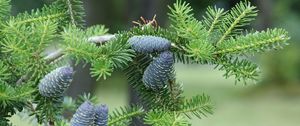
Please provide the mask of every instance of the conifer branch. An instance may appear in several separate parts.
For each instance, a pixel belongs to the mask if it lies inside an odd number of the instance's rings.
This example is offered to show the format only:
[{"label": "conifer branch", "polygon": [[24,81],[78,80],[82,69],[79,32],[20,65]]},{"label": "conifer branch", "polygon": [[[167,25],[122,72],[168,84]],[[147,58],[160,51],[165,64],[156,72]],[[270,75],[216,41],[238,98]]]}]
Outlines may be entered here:
[{"label": "conifer branch", "polygon": [[0,82],[1,84],[5,84],[7,80],[11,79],[10,78],[11,74],[9,71],[9,67],[2,61],[0,61],[0,69],[1,67],[0,72]]},{"label": "conifer branch", "polygon": [[31,24],[29,23],[40,22],[50,20],[54,22],[65,22],[62,20],[65,20],[65,12],[61,11],[61,9],[60,9],[54,5],[50,5],[50,6],[45,5],[42,9],[39,9],[31,11],[31,13],[26,12],[18,15],[17,16],[10,19],[9,22],[11,22],[11,24],[15,26],[16,25]]},{"label": "conifer branch", "polygon": [[182,115],[175,112],[170,112],[157,109],[159,110],[153,110],[147,113],[145,119],[144,117],[145,124],[156,126],[188,126],[189,124],[187,120]]},{"label": "conifer branch", "polygon": [[228,77],[234,76],[236,81],[234,82],[236,83],[240,81],[243,81],[245,85],[247,81],[250,80],[257,81],[260,71],[257,65],[245,59],[240,60],[239,58],[224,57],[220,58],[217,64],[218,65],[214,68],[218,68],[221,71],[225,71],[225,73],[223,76],[226,78],[230,78]]},{"label": "conifer branch", "polygon": [[44,17],[40,17],[32,18],[20,21],[14,22],[13,25],[16,25],[27,24],[40,21],[51,20],[59,18],[64,16],[66,14],[62,13],[55,13],[57,14],[48,15]]},{"label": "conifer branch", "polygon": [[59,49],[55,50],[54,52],[52,52],[46,56],[45,55],[44,59],[47,63],[48,64],[49,64],[55,61],[61,57],[63,57],[64,53],[63,55],[63,49]]},{"label": "conifer branch", "polygon": [[240,29],[244,26],[248,25],[250,21],[254,20],[254,16],[255,18],[257,15],[257,11],[255,6],[252,6],[250,2],[244,2],[242,1],[239,3],[234,7],[226,14],[223,22],[220,28],[220,32],[223,34],[221,38],[218,40],[217,44],[219,44],[223,42],[228,37],[233,36],[237,34],[243,29]]},{"label": "conifer branch", "polygon": [[216,6],[214,7],[208,7],[206,12],[206,16],[202,17],[204,18],[203,21],[206,26],[208,30],[208,34],[211,34],[213,31],[214,30],[218,28],[219,27],[220,27],[223,17],[224,18],[223,16],[228,12],[224,12],[224,9],[222,8],[217,8]]},{"label": "conifer branch", "polygon": [[[58,68],[54,72],[50,72],[58,59],[65,56],[75,60],[77,65],[81,61],[91,64],[91,76],[104,79],[112,74],[115,69],[126,68],[126,75],[132,87],[136,90],[141,101],[137,105],[143,105],[147,110],[137,107],[125,107],[112,112],[108,119],[108,109],[104,106],[94,106],[90,104],[83,105],[73,117],[70,125],[79,124],[90,125],[94,124],[123,125],[129,123],[134,118],[142,117],[145,124],[157,126],[185,126],[190,125],[186,119],[193,115],[199,118],[212,114],[212,104],[210,98],[205,95],[199,95],[186,100],[182,95],[183,91],[182,86],[177,83],[173,69],[174,60],[182,63],[215,64],[217,69],[225,71],[225,78],[233,76],[239,81],[256,80],[260,71],[257,65],[245,59],[235,58],[236,54],[246,54],[280,48],[285,45],[289,37],[286,31],[282,29],[275,29],[259,32],[254,32],[241,35],[244,27],[250,23],[257,14],[257,9],[248,2],[240,2],[228,12],[223,9],[209,7],[203,20],[199,21],[194,17],[193,10],[188,3],[178,0],[170,9],[169,17],[172,23],[170,28],[160,28],[156,23],[155,16],[151,21],[141,18],[142,22],[134,22],[139,25],[127,31],[122,31],[112,35],[107,34],[108,29],[101,25],[93,26],[84,30],[84,15],[83,4],[81,0],[57,0],[50,5],[42,8],[20,14],[7,20],[9,9],[9,0],[0,0],[0,19],[4,20],[1,27],[0,77],[0,125],[8,123],[7,118],[26,107],[32,110],[37,119],[39,124],[58,125],[68,125],[57,117],[63,113],[63,92],[69,87],[73,73],[71,66],[63,70]],[[44,51],[58,39],[62,39],[58,49],[44,56]],[[81,99],[93,101],[94,97],[85,96]],[[19,85],[10,86],[17,81]],[[37,107],[29,106],[37,103]],[[37,85],[39,90],[36,90]]]},{"label": "conifer branch", "polygon": [[8,16],[9,18],[11,8],[10,1],[11,0],[0,0],[0,18],[1,22],[7,18]]},{"label": "conifer branch", "polygon": [[168,12],[169,18],[172,22],[171,28],[172,27],[176,31],[178,36],[188,39],[188,40],[199,39],[206,40],[203,38],[207,37],[207,32],[202,23],[193,17],[193,13],[192,12],[193,10],[188,3],[184,2],[180,1],[182,0],[177,0],[176,4],[175,2],[172,8],[170,5],[169,8],[171,12],[169,14]]},{"label": "conifer branch", "polygon": [[261,52],[266,50],[275,49],[282,47],[282,45],[287,45],[286,41],[290,39],[288,36],[288,34],[285,30],[281,29],[268,29],[267,31],[257,32],[251,33],[244,36],[240,36],[235,39],[232,38],[225,42],[218,45],[219,50],[213,53],[216,55],[223,54],[237,54],[246,53]]},{"label": "conifer branch", "polygon": [[0,98],[2,102],[4,101],[8,101],[5,103],[9,104],[9,101],[21,101],[22,98],[23,100],[30,96],[35,90],[30,89],[28,86],[18,87],[17,86],[14,90],[14,88],[6,84],[0,84],[2,85],[1,88]]},{"label": "conifer branch", "polygon": [[109,115],[109,117],[108,126],[111,126],[123,124],[127,122],[129,121],[127,120],[131,120],[134,117],[140,116],[146,113],[144,111],[142,108],[138,107],[126,107],[122,108],[121,106],[121,108],[116,110]]},{"label": "conifer branch", "polygon": [[35,91],[31,86],[31,85],[18,86],[14,87],[10,86],[11,85],[1,83],[0,86],[0,107],[2,108],[0,111],[0,115],[5,117],[7,113],[14,114],[18,111],[22,110],[23,107],[27,99],[31,98],[32,93]]},{"label": "conifer branch", "polygon": [[169,7],[171,13],[169,13],[170,20],[173,22],[171,26],[177,33],[177,35],[188,40],[188,42],[186,50],[188,56],[195,59],[198,62],[211,60],[213,55],[212,54],[214,51],[215,47],[209,41],[208,37],[209,33],[201,22],[194,18],[192,12],[191,14],[192,9],[189,5],[189,4],[180,0],[179,0],[172,6],[174,7]]},{"label": "conifer branch", "polygon": [[66,11],[67,13],[66,12],[69,22],[73,25],[77,26],[81,28],[82,28],[86,25],[83,23],[85,23],[84,19],[85,17],[85,13],[83,5],[83,1],[81,0],[57,0],[54,2],[54,6],[55,5],[62,9]]},{"label": "conifer branch", "polygon": [[[63,49],[59,49],[51,53],[44,57],[44,61],[45,60],[47,64],[50,64],[60,58],[64,56],[65,54],[64,55],[64,51]],[[91,40],[96,37],[97,38],[102,38],[98,40],[97,41],[97,42],[104,43],[108,41],[112,41],[111,40],[115,38],[113,37],[109,37],[108,39],[106,35],[102,35],[104,36],[91,36],[93,37],[88,40]],[[29,79],[29,75],[31,74],[27,74],[22,76],[21,76],[19,80],[15,83],[18,85],[28,80]],[[6,69],[2,69],[3,71]],[[2,74],[0,75],[4,75],[6,74]],[[103,39],[104,38],[106,39]]]},{"label": "conifer branch", "polygon": [[191,114],[195,115],[196,116],[201,119],[203,115],[204,116],[207,116],[207,114],[212,114],[212,104],[209,96],[203,95],[198,95],[196,96],[195,96],[190,99],[186,100],[184,104],[182,105],[181,110],[177,111],[179,112],[177,113],[184,114],[188,117],[191,118]]},{"label": "conifer branch", "polygon": [[72,5],[73,4],[69,1],[71,0],[66,0],[68,8],[68,12],[70,16],[71,20],[70,22],[74,25],[76,25],[75,17]]}]

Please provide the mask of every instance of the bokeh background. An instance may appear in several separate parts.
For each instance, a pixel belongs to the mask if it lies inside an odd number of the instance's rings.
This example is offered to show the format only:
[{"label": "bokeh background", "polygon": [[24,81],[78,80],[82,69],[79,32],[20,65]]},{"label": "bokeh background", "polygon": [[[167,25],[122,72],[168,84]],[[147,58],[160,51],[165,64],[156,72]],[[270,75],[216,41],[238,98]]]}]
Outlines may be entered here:
[{"label": "bokeh background", "polygon": [[[239,83],[235,85],[233,78],[225,79],[222,77],[223,71],[213,70],[214,66],[202,65],[190,65],[176,64],[176,69],[178,80],[184,84],[184,95],[188,97],[198,94],[206,93],[210,95],[215,105],[215,109],[214,114],[201,120],[197,119],[192,120],[194,126],[300,126],[300,31],[300,0],[252,0],[251,2],[259,8],[259,15],[256,20],[250,26],[256,30],[263,30],[267,28],[281,27],[287,29],[291,35],[290,45],[281,50],[271,51],[261,55],[256,55],[252,57],[253,61],[259,64],[263,72],[260,81],[246,85]],[[120,30],[126,30],[134,25],[130,21],[138,20],[140,16],[150,19],[156,14],[159,25],[163,27],[168,25],[167,14],[168,10],[167,6],[175,2],[175,0],[84,0],[87,16],[86,18],[87,26],[98,24],[103,24],[110,29],[110,33],[114,33]],[[97,81],[88,74],[89,66],[83,67],[78,65],[74,83],[68,92],[68,96],[75,97],[86,92],[91,92],[96,95],[101,103],[106,103],[112,109],[135,102],[134,94],[128,85],[125,77],[123,71],[116,71],[110,79]],[[204,12],[207,6],[214,5],[228,9],[240,0],[186,0],[194,8],[194,12],[197,18],[201,19]],[[12,0],[13,5],[13,14],[41,7],[52,0]],[[26,126],[24,121],[20,121],[19,117],[14,117],[13,120],[17,126]]]}]

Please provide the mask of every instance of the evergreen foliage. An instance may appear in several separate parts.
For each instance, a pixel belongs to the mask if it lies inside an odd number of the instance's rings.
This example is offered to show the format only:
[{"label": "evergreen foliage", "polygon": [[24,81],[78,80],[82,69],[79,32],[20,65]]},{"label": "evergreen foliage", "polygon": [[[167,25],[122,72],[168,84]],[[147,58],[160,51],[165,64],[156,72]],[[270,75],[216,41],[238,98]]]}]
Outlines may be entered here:
[{"label": "evergreen foliage", "polygon": [[115,110],[109,114],[108,125],[109,126],[122,126],[127,125],[132,121],[133,117],[138,117],[144,114],[144,109],[140,108],[142,107],[135,106],[131,106],[129,107],[120,107],[120,108]]},{"label": "evergreen foliage", "polygon": [[9,69],[7,65],[5,65],[3,61],[0,61],[0,69],[1,67],[0,74],[0,83],[4,84],[8,83],[5,81],[8,81],[10,79],[11,73],[10,74]]},{"label": "evergreen foliage", "polygon": [[0,0],[0,17],[1,21],[4,20],[9,17],[10,13],[11,5],[10,4],[10,0]]},{"label": "evergreen foliage", "polygon": [[262,52],[267,50],[274,49],[282,48],[283,44],[284,45],[288,43],[285,43],[289,38],[286,31],[282,29],[267,29],[267,31],[258,32],[250,33],[244,36],[240,36],[235,38],[235,39],[232,38],[218,45],[219,49],[219,50],[214,53],[216,54],[244,54],[249,53]]},{"label": "evergreen foliage", "polygon": [[14,87],[7,84],[1,83],[0,84],[0,109],[1,107],[0,114],[1,112],[0,117],[6,117],[14,114],[18,111],[21,111],[23,108],[27,100],[31,98],[31,95],[34,91],[30,84],[26,85],[18,86]]},{"label": "evergreen foliage", "polygon": [[[288,33],[283,29],[278,28],[259,31],[247,32],[246,27],[257,15],[256,7],[249,2],[245,1],[240,2],[230,10],[226,11],[222,8],[208,7],[207,11],[201,20],[195,18],[189,3],[179,0],[169,7],[170,11],[168,15],[171,22],[169,27],[163,28],[156,25],[154,20],[144,22],[126,31],[121,31],[115,34],[104,42],[95,44],[91,38],[96,36],[108,35],[108,29],[101,25],[96,25],[85,29],[83,2],[79,0],[56,0],[42,8],[19,14],[15,16],[10,16],[10,0],[0,0],[0,81],[0,126],[12,125],[8,119],[16,113],[26,109],[29,115],[37,119],[39,124],[64,126],[69,125],[93,125],[114,126],[129,125],[133,119],[138,119],[149,125],[160,126],[190,126],[189,119],[196,117],[200,119],[213,113],[213,107],[210,97],[204,94],[188,98],[184,97],[182,85],[176,81],[176,72],[173,67],[175,62],[187,64],[206,64],[215,65],[218,70],[225,71],[224,78],[235,77],[236,82],[241,81],[246,83],[250,80],[257,80],[260,72],[257,65],[244,58],[249,54],[260,53],[270,50],[282,48],[289,39]],[[71,100],[66,106],[62,93],[66,90],[72,78],[73,71],[70,67],[56,68],[63,64],[69,66],[69,64],[61,61],[69,58],[74,59],[76,66],[81,62],[91,65],[91,76],[105,79],[111,75],[115,69],[124,69],[129,83],[138,94],[140,102],[131,106],[109,111],[107,106],[93,106],[96,98],[89,95],[84,95],[75,102]],[[70,121],[62,116],[63,110],[68,110],[76,112]],[[54,45],[59,49],[50,54],[45,51]]]},{"label": "evergreen foliage", "polygon": [[217,42],[217,43],[221,43],[228,38],[232,37],[230,36],[235,36],[240,34],[240,33],[243,29],[244,26],[249,25],[250,22],[254,20],[257,15],[257,11],[255,6],[251,5],[251,3],[247,1],[243,2],[243,0],[236,5],[230,11],[226,13],[224,18],[222,21],[222,23],[218,29],[219,29],[219,31],[222,35],[222,36]]},{"label": "evergreen foliage", "polygon": [[82,28],[85,26],[85,20],[84,22],[85,14],[85,13],[83,5],[83,1],[79,0],[57,0],[54,2],[54,6],[56,6],[61,10],[65,10],[64,13],[67,18],[68,22],[65,23],[70,23],[79,27]]},{"label": "evergreen foliage", "polygon": [[174,112],[175,113],[169,112],[165,112],[161,110],[154,110],[150,112],[149,112],[145,118],[145,124],[151,125],[154,126],[188,126],[189,124],[185,117],[181,115],[179,115]]}]

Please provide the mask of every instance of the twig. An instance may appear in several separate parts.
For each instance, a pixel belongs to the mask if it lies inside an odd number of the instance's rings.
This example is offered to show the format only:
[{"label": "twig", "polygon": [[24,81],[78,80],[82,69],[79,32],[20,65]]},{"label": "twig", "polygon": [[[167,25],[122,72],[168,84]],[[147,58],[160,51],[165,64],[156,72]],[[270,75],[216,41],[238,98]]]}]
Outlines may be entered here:
[{"label": "twig", "polygon": [[[88,39],[88,41],[96,44],[101,43],[99,44],[104,44],[106,42],[116,38],[116,36],[114,35],[104,35],[100,36],[93,36]],[[56,50],[57,51],[51,53],[45,57],[44,56],[44,60],[46,60],[46,63],[49,64],[58,59],[64,56],[63,49],[60,49]],[[17,80],[16,84],[19,85],[24,82],[28,80],[31,74],[31,72],[28,73],[20,77],[18,81]]]},{"label": "twig", "polygon": [[106,42],[116,38],[116,35],[104,35],[100,36],[93,36],[89,38],[88,39],[89,42],[97,44],[104,44]]},{"label": "twig", "polygon": [[60,49],[56,50],[57,51],[51,53],[45,57],[44,56],[44,60],[46,60],[47,64],[49,64],[58,59],[64,55],[63,53],[63,49]]}]

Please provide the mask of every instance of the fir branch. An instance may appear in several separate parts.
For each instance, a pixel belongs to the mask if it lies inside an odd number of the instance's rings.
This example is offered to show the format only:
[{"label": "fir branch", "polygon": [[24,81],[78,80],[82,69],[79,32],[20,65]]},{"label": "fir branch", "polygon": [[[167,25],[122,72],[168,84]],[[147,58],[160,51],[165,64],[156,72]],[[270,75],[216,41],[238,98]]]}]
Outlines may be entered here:
[{"label": "fir branch", "polygon": [[217,44],[219,44],[221,43],[229,37],[234,36],[238,34],[242,31],[242,27],[243,27],[249,24],[257,15],[257,11],[255,6],[252,6],[250,2],[245,1],[245,2],[242,1],[239,3],[234,7],[226,14],[224,19],[222,22],[222,23],[219,28],[221,33],[223,34],[221,38],[218,40]]},{"label": "fir branch", "polygon": [[91,63],[92,67],[90,69],[91,73],[90,71],[91,76],[96,78],[96,80],[99,80],[102,76],[104,80],[105,79],[106,79],[109,75],[110,77],[113,71],[112,62],[108,60],[105,60],[105,58],[101,59],[97,59],[92,61]]},{"label": "fir branch", "polygon": [[[43,58],[44,61],[45,59],[46,64],[50,64],[56,60],[63,56],[63,50],[61,49],[60,49],[56,50],[57,51],[51,53]],[[21,83],[28,81],[26,80],[30,79],[30,75],[32,75],[32,72],[30,72],[26,74],[21,76],[17,81],[16,84],[18,85],[23,84]]]},{"label": "fir branch", "polygon": [[46,57],[45,55],[44,60],[48,63],[46,64],[50,64],[60,58],[63,57],[63,49],[57,49],[56,51],[49,53]]},{"label": "fir branch", "polygon": [[[47,48],[49,43],[53,41],[56,36],[57,24],[49,20],[42,22],[37,22],[33,24],[29,25],[15,25],[11,22],[6,25],[2,31],[5,34],[4,39],[1,43],[3,47],[2,46],[2,51],[6,53],[6,56],[11,56],[10,60],[11,64],[15,65],[15,72],[18,72],[19,74],[23,74],[27,75],[20,80],[29,79],[36,79],[42,76],[47,73],[50,66],[47,65],[41,55],[42,52]],[[27,73],[30,73],[31,76],[28,76]],[[16,83],[20,83],[24,81],[19,81]]]},{"label": "fir branch", "polygon": [[100,27],[89,29],[87,29],[87,32],[73,26],[69,26],[62,35],[64,40],[63,46],[65,49],[65,53],[75,59],[77,63],[83,59],[86,63],[91,63],[92,65],[91,72],[92,76],[99,78],[102,77],[106,78],[106,76],[110,76],[111,73],[114,68],[122,68],[127,65],[128,62],[132,60],[133,54],[133,50],[129,49],[129,44],[127,43],[128,35],[124,34],[120,34],[116,36],[116,38],[111,40],[111,41],[104,45],[98,46],[88,41],[90,36],[101,35],[106,33],[107,29]]},{"label": "fir branch", "polygon": [[100,54],[100,49],[94,44],[90,43],[87,41],[88,39],[84,31],[74,26],[69,26],[67,29],[66,27],[64,31],[62,34],[62,38],[64,39],[64,43],[62,43],[65,53],[73,58],[75,58],[77,64],[82,59],[87,62],[92,62],[94,58],[95,59],[96,59],[98,54]]},{"label": "fir branch", "polygon": [[22,86],[12,87],[7,84],[1,84],[1,88],[0,89],[1,89],[0,98],[2,102],[1,104],[3,105],[4,104],[9,105],[11,101],[16,101],[20,102],[21,101],[25,101],[25,99],[29,97],[35,90],[33,90],[30,86],[26,85],[28,86]]},{"label": "fir branch", "polygon": [[[95,36],[99,36],[104,37],[105,35],[109,30],[110,29],[108,29],[103,25],[95,25],[88,27],[85,32],[86,38],[87,36],[89,41],[91,37]],[[110,39],[105,40],[108,41],[112,39]]]},{"label": "fir branch", "polygon": [[13,125],[9,122],[10,120],[5,118],[5,117],[0,116],[0,125],[6,126],[10,126]]},{"label": "fir branch", "polygon": [[[56,37],[56,33],[58,28],[58,26],[56,22],[53,22],[49,20],[47,20],[47,21],[35,23],[33,30],[34,31],[33,36],[35,36],[36,42],[34,43],[36,43],[34,47],[36,49],[35,53],[40,54],[43,52]],[[34,42],[33,40],[32,42]]]},{"label": "fir branch", "polygon": [[12,23],[8,23],[1,32],[5,34],[3,45],[3,51],[7,52],[18,53],[24,53],[29,52],[39,54],[43,51],[52,40],[56,37],[55,35],[58,27],[56,23],[49,20],[42,22],[37,22],[29,26],[23,25],[15,25]]},{"label": "fir branch", "polygon": [[182,51],[178,52],[174,52],[174,60],[179,63],[188,64],[200,64],[200,63],[204,64],[207,62],[204,60],[200,60],[200,62],[198,58],[198,60],[195,60],[195,57],[190,55],[189,57],[189,54],[185,51]]},{"label": "fir branch", "polygon": [[4,116],[10,113],[10,115],[12,115],[16,113],[16,111],[21,111],[22,109],[25,105],[25,101],[30,98],[32,94],[35,90],[32,88],[30,84],[22,86],[13,87],[7,84],[0,83],[0,108],[1,108],[0,112],[0,116]]},{"label": "fir branch", "polygon": [[[58,59],[64,56],[65,56],[63,51],[64,51],[63,49],[59,49],[51,53],[44,57],[44,59],[46,62],[46,64],[50,64],[57,60]],[[18,85],[28,80],[30,75],[28,72],[27,74],[20,77],[16,83]],[[115,39],[113,38],[109,39],[103,40],[103,42],[110,41],[111,39]],[[102,36],[94,36],[92,37],[102,38]]]},{"label": "fir branch", "polygon": [[232,58],[223,57],[219,59],[217,63],[218,65],[214,68],[217,68],[222,71],[224,70],[226,74],[222,75],[226,78],[230,78],[228,77],[234,76],[236,81],[234,82],[236,83],[240,81],[243,81],[245,85],[248,80],[252,80],[257,81],[260,71],[257,65],[252,63],[245,59],[241,60],[240,60],[237,58],[234,59]]},{"label": "fir branch", "polygon": [[71,19],[71,23],[75,25],[76,25],[75,17],[72,4],[71,5],[71,0],[66,0],[68,8],[68,11]]},{"label": "fir branch", "polygon": [[182,115],[178,114],[175,112],[171,112],[160,110],[153,110],[147,113],[145,119],[144,117],[145,124],[151,125],[154,126],[188,126],[190,125],[187,121]]},{"label": "fir branch", "polygon": [[153,92],[146,89],[146,87],[144,86],[142,81],[143,73],[148,66],[152,60],[152,58],[148,55],[141,54],[137,54],[132,63],[130,64],[129,64],[128,68],[125,69],[125,73],[127,77],[129,84],[138,91],[140,100],[141,98],[141,105],[144,106],[148,107],[149,104],[153,102],[150,101],[154,101],[155,97]]},{"label": "fir branch", "polygon": [[8,81],[10,79],[11,75],[9,67],[2,61],[0,61],[0,69],[1,67],[0,72],[0,83],[5,84],[7,80]]},{"label": "fir branch", "polygon": [[177,33],[177,35],[183,38],[185,38],[189,40],[199,39],[203,39],[207,37],[208,33],[202,23],[193,17],[193,14],[191,13],[193,9],[190,7],[189,3],[183,2],[181,0],[177,0],[177,2],[172,6],[174,7],[169,6],[169,8],[171,12],[169,14],[168,12],[169,18],[172,22],[171,28],[172,27]]},{"label": "fir branch", "polygon": [[9,24],[16,25],[28,24],[36,22],[41,22],[45,21],[50,20],[54,22],[64,22],[65,18],[65,12],[61,10],[61,9],[54,5],[50,5],[50,6],[45,5],[43,8],[39,9],[33,10],[29,13],[27,12],[19,14],[15,17],[12,17],[9,21],[8,20]]},{"label": "fir branch", "polygon": [[285,42],[291,38],[289,37],[288,36],[288,32],[283,29],[268,29],[268,30],[260,32],[256,32],[248,34],[244,36],[238,36],[236,39],[232,38],[225,42],[218,45],[218,51],[217,51],[213,53],[217,55],[222,54],[236,54],[247,53],[262,52],[268,50],[280,48],[288,43]]},{"label": "fir branch", "polygon": [[71,22],[71,24],[76,26],[82,28],[85,26],[85,20],[84,22],[85,13],[82,0],[56,0],[54,3],[54,5],[59,7],[60,9],[65,10],[66,10],[68,17],[69,22]]},{"label": "fir branch", "polygon": [[[169,6],[167,7],[170,9],[171,13],[168,13],[170,20],[174,23],[173,27],[177,27],[180,26],[185,25],[186,22],[192,18],[193,18],[193,14],[191,13],[193,9],[190,7],[189,3],[183,2],[181,0],[177,0],[176,3],[173,4],[173,7]],[[176,26],[175,23],[178,23]]]},{"label": "fir branch", "polygon": [[131,62],[133,57],[134,57],[134,52],[131,48],[130,50],[130,46],[127,42],[128,38],[129,40],[129,35],[124,33],[125,34],[119,34],[113,39],[112,37],[111,41],[108,42],[104,45],[106,46],[100,46],[101,52],[101,54],[103,54],[107,56],[107,58],[111,63],[112,67],[116,69],[120,68],[122,69],[127,67],[129,62]]},{"label": "fir branch", "polygon": [[[167,108],[173,111],[174,111],[178,110],[184,99],[183,95],[182,97],[183,91],[182,85],[181,85],[177,83],[176,84],[175,77],[172,78],[174,79],[169,80],[168,85],[168,92],[165,94],[169,96],[167,98],[166,96],[166,101],[170,101]],[[173,76],[175,76],[174,74],[173,72]]]},{"label": "fir branch", "polygon": [[208,34],[211,34],[214,30],[219,28],[221,24],[224,17],[224,15],[228,12],[224,12],[224,9],[222,8],[217,8],[216,6],[214,7],[208,7],[205,14],[207,15],[203,16],[203,21],[206,26],[206,27],[208,30]]},{"label": "fir branch", "polygon": [[[115,35],[100,35],[98,36],[93,36],[88,38],[88,41],[92,43],[98,44],[99,43],[107,43],[105,42],[110,41],[114,39],[115,39]],[[59,58],[64,56],[63,49],[57,49],[57,50],[51,53],[44,57],[44,61],[45,59],[49,64],[58,59],[59,59]]]},{"label": "fir branch", "polygon": [[[53,5],[43,7],[42,9],[34,10],[30,13],[20,14],[3,23],[1,31],[2,36],[1,45],[1,56],[0,67],[4,67],[0,71],[0,108],[5,108],[0,110],[0,121],[7,121],[2,117],[7,117],[26,106],[25,104],[32,100],[32,95],[37,95],[34,100],[37,105],[34,111],[39,123],[47,122],[51,125],[58,124],[59,120],[58,116],[62,111],[62,97],[52,98],[46,98],[37,94],[36,90],[32,88],[33,84],[29,84],[13,87],[7,84],[11,82],[11,76],[20,77],[23,73],[25,76],[23,79],[36,82],[50,70],[51,64],[58,58],[64,56],[69,56],[78,62],[83,61],[92,65],[91,72],[92,76],[99,78],[109,76],[115,69],[127,67],[126,74],[131,85],[139,92],[140,104],[151,110],[146,113],[142,108],[136,107],[131,107],[121,108],[111,114],[108,125],[118,125],[125,124],[133,118],[146,115],[144,120],[146,124],[161,126],[161,125],[172,126],[185,126],[190,125],[183,114],[190,118],[193,114],[199,118],[212,113],[212,109],[209,96],[204,95],[200,95],[185,101],[182,95],[182,88],[180,84],[176,83],[175,74],[169,80],[166,87],[158,91],[149,90],[143,85],[142,78],[146,68],[158,53],[144,54],[134,54],[127,41],[130,37],[138,35],[150,35],[168,39],[171,43],[170,51],[174,52],[176,61],[194,63],[213,63],[218,65],[219,70],[225,70],[225,77],[235,76],[237,81],[255,80],[259,73],[257,65],[245,60],[233,59],[230,55],[247,53],[257,51],[264,51],[270,49],[276,49],[282,46],[289,38],[286,31],[279,29],[269,30],[261,32],[256,32],[243,36],[240,35],[243,27],[249,24],[257,14],[256,8],[248,2],[241,2],[230,11],[225,13],[223,9],[213,8],[208,8],[206,15],[202,21],[198,21],[192,13],[192,9],[188,3],[178,0],[170,10],[169,16],[172,22],[171,29],[163,29],[157,26],[152,26],[156,20],[148,21],[143,19],[145,25],[139,24],[141,27],[136,27],[128,31],[120,32],[115,35],[104,36],[108,31],[105,27],[100,25],[89,28],[85,30],[79,29],[84,27],[84,12],[81,0],[56,0]],[[46,56],[41,54],[57,36],[58,27],[62,27],[70,21],[72,25],[64,29],[62,36],[63,41],[62,48]],[[0,19],[1,13],[7,10],[6,5],[0,9]],[[3,0],[0,0],[0,8],[2,4]],[[60,125],[66,125],[64,122]],[[1,59],[8,59],[4,61]]]},{"label": "fir branch", "polygon": [[195,96],[190,99],[186,100],[182,106],[181,105],[181,110],[177,111],[179,112],[177,113],[184,114],[188,117],[191,118],[191,114],[195,115],[196,116],[200,119],[203,117],[201,116],[207,116],[207,114],[212,114],[212,104],[209,96],[202,94],[204,95],[199,95]]},{"label": "fir branch", "polygon": [[110,114],[109,117],[108,126],[113,126],[123,124],[127,122],[133,118],[134,117],[140,116],[144,114],[144,110],[140,107],[135,106],[131,107],[122,107],[119,109],[117,109]]},{"label": "fir branch", "polygon": [[7,18],[10,14],[11,9],[10,0],[0,0],[0,20],[1,22]]},{"label": "fir branch", "polygon": [[201,62],[211,60],[213,55],[212,54],[214,51],[215,47],[209,41],[208,37],[209,33],[206,29],[202,23],[194,18],[192,12],[191,14],[192,9],[189,4],[180,0],[179,0],[172,6],[174,7],[169,7],[171,13],[169,13],[169,17],[172,22],[171,28],[172,26],[177,33],[177,35],[187,40],[188,44],[186,45],[185,52],[186,50],[188,56],[196,60],[197,62]]},{"label": "fir branch", "polygon": [[195,39],[197,40],[192,40],[188,46],[187,44],[187,48],[186,53],[187,51],[187,56],[191,57],[192,58],[197,62],[203,62],[212,60],[214,55],[213,55],[215,48],[212,44],[202,39]]},{"label": "fir branch", "polygon": [[54,122],[61,120],[59,115],[63,114],[62,113],[63,107],[62,108],[63,97],[49,98],[44,97],[38,94],[37,93],[33,103],[37,105],[35,109],[35,113],[33,113],[36,117],[38,121],[39,124],[41,124],[43,123],[47,125],[54,125]]}]

